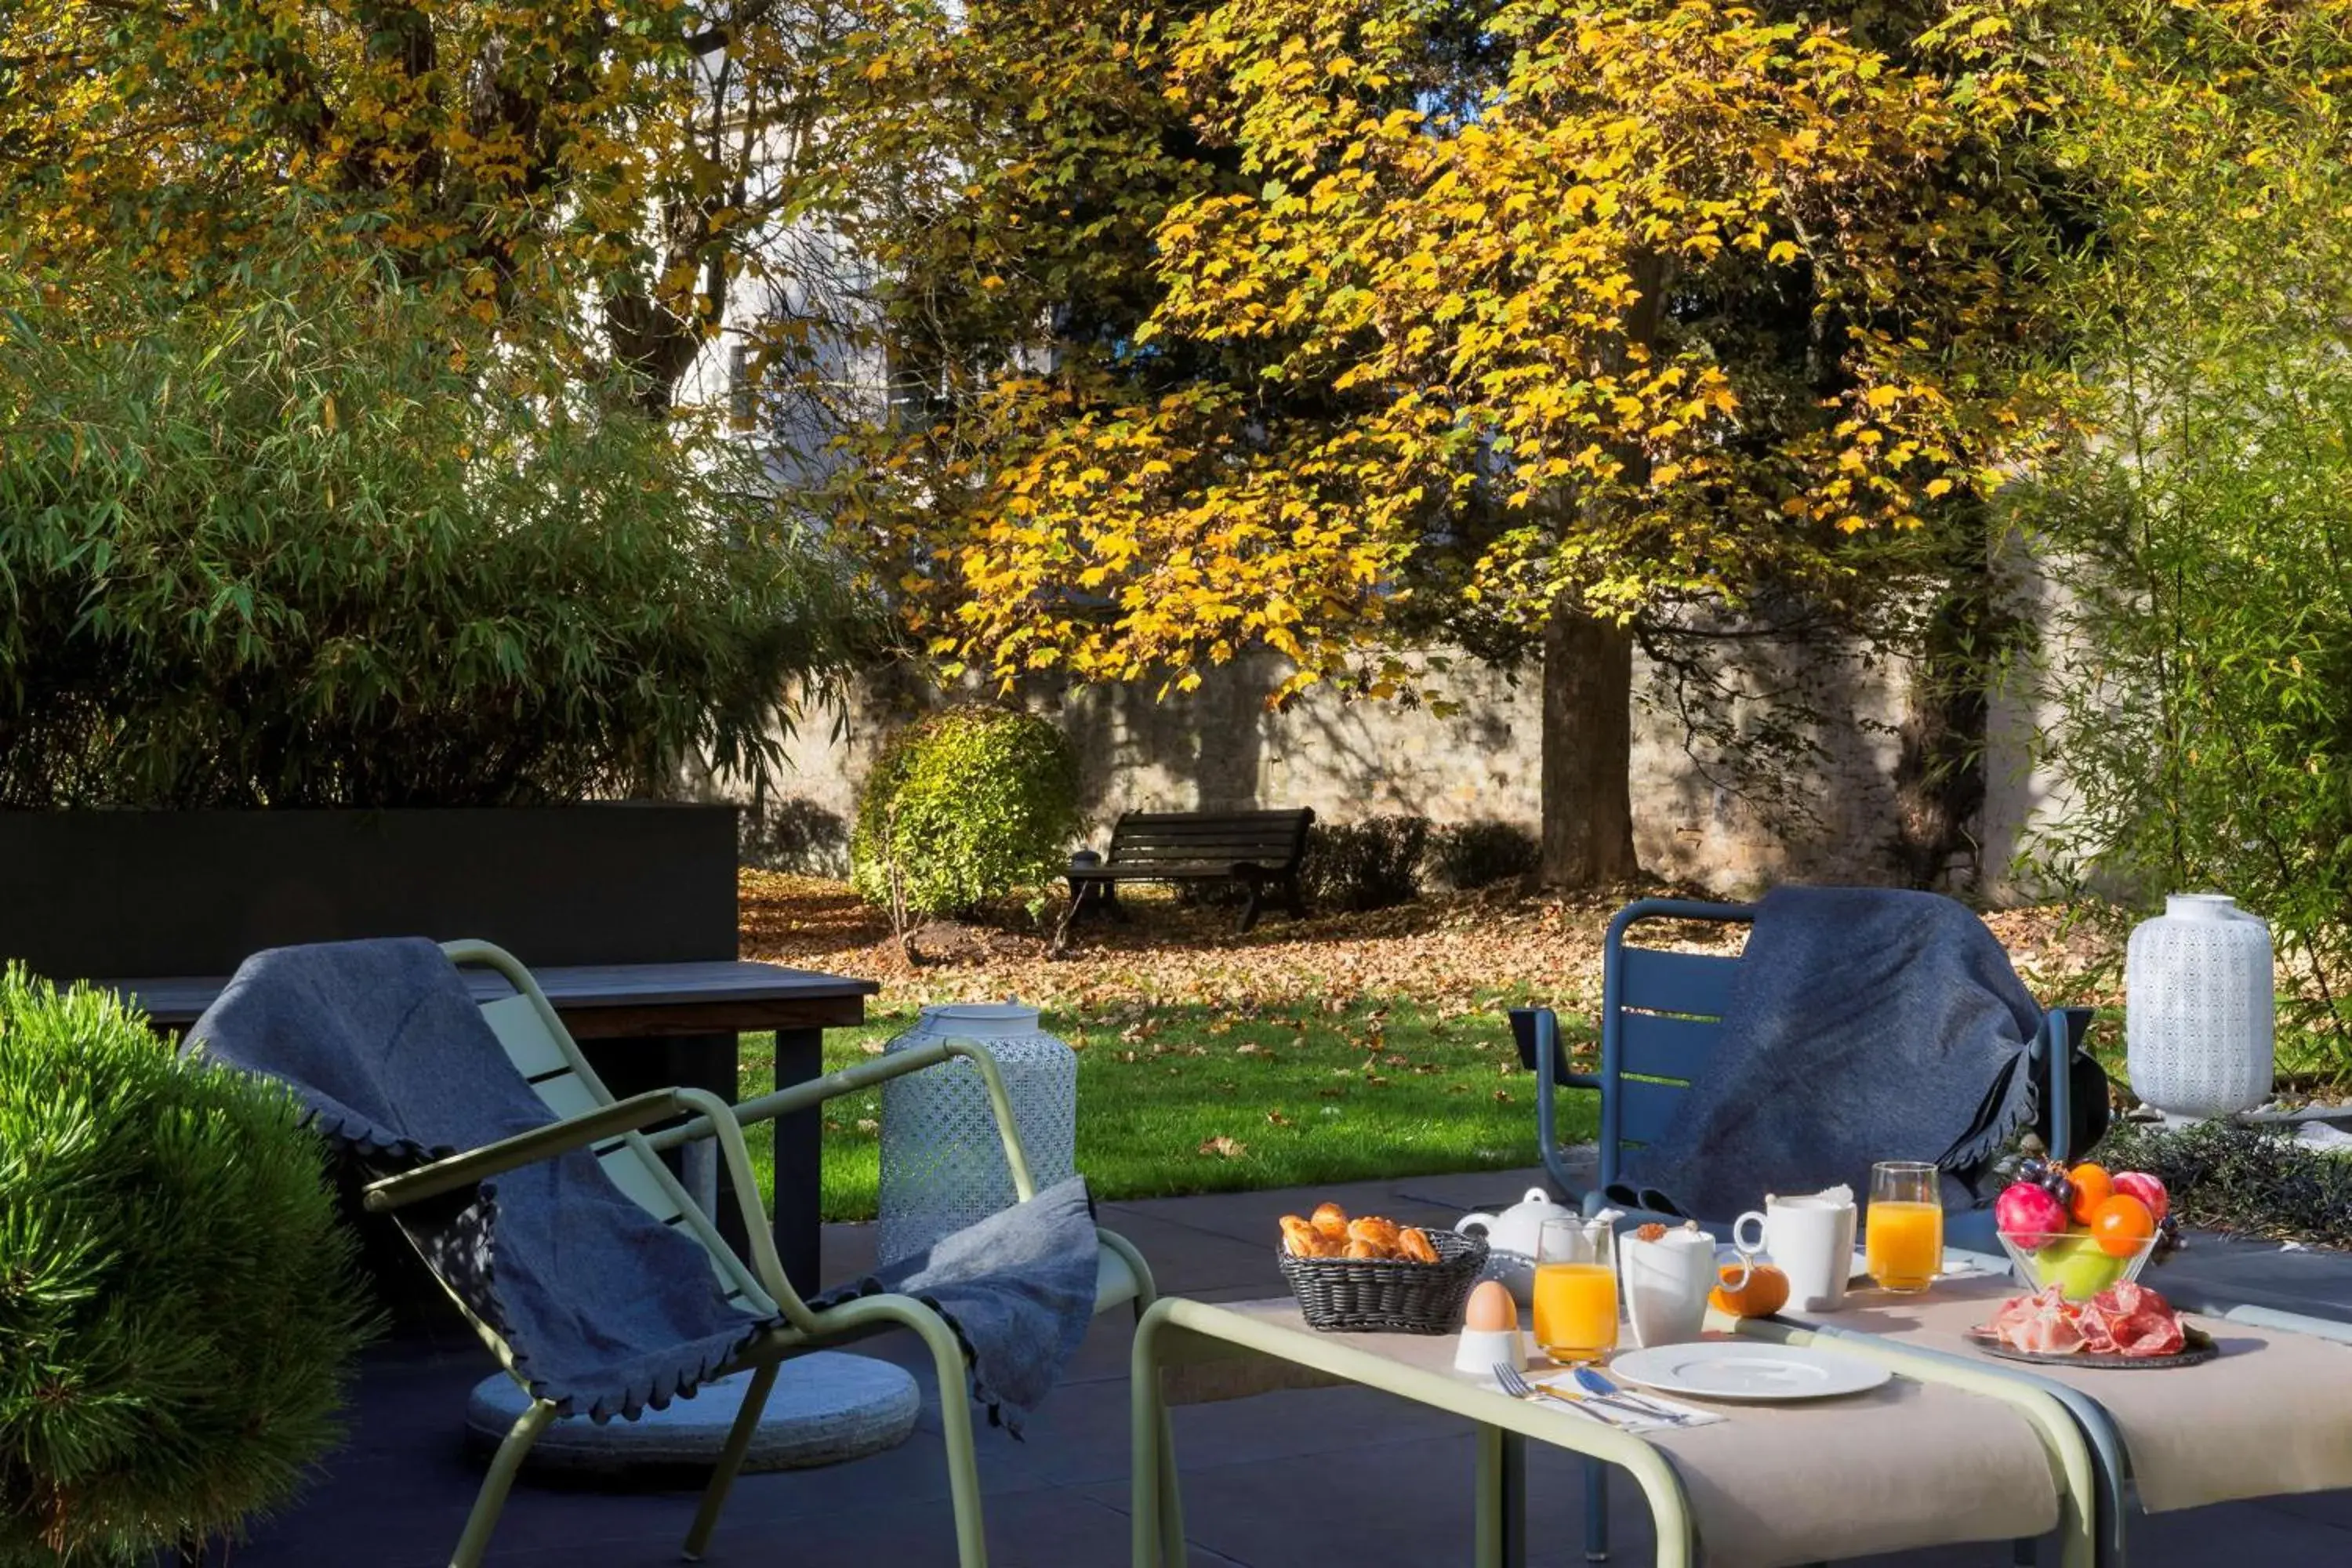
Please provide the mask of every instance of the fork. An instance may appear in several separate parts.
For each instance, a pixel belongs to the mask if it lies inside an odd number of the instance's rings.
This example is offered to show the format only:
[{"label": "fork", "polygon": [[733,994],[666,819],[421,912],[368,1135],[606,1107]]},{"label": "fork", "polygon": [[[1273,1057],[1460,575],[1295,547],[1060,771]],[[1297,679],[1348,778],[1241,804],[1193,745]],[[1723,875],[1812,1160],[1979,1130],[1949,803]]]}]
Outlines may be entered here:
[{"label": "fork", "polygon": [[1566,1404],[1609,1425],[1617,1425],[1590,1406],[1597,1406],[1618,1415],[1646,1422],[1678,1426],[1691,1424],[1691,1418],[1677,1412],[1651,1409],[1633,1403],[1629,1398],[1609,1396],[1589,1392],[1578,1394],[1531,1383],[1508,1363],[1496,1363],[1494,1372],[1499,1387],[1512,1397],[1528,1400],[1549,1399]]},{"label": "fork", "polygon": [[1617,1423],[1590,1405],[1584,1398],[1548,1387],[1530,1384],[1517,1368],[1507,1362],[1494,1364],[1492,1371],[1497,1384],[1506,1394],[1516,1399],[1533,1402],[1550,1400],[1565,1405],[1606,1426],[1615,1426]]}]

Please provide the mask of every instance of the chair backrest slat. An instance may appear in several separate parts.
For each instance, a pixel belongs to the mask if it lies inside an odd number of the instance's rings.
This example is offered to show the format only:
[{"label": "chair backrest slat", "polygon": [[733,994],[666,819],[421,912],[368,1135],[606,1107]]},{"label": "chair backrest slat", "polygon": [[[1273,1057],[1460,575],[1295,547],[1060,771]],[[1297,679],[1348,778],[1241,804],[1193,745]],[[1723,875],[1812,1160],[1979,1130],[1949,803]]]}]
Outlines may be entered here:
[{"label": "chair backrest slat", "polygon": [[1735,957],[1626,946],[1622,951],[1617,1005],[1643,1011],[1665,1012],[1719,1020],[1727,1010],[1738,963]]},{"label": "chair backrest slat", "polygon": [[559,1072],[576,1072],[575,1066],[544,1027],[529,997],[518,994],[482,1004],[480,1013],[500,1042],[509,1060],[528,1080],[536,1080]]},{"label": "chair backrest slat", "polygon": [[1666,1131],[1688,1090],[1682,1087],[1628,1078],[1620,1079],[1617,1090],[1619,1104],[1618,1137],[1621,1144],[1645,1144],[1655,1141]]},{"label": "chair backrest slat", "polygon": [[1698,1078],[1719,1042],[1722,1026],[1720,1019],[1696,1019],[1629,1011],[1620,1016],[1620,1067],[1623,1072],[1690,1083]]}]

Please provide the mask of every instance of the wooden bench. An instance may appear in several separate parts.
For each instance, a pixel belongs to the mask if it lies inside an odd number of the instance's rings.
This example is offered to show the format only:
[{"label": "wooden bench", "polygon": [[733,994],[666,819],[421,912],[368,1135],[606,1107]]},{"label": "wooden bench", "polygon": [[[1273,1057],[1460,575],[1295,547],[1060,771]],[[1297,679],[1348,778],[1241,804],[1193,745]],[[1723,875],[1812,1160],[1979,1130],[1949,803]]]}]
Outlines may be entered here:
[{"label": "wooden bench", "polygon": [[1058,952],[1079,915],[1096,906],[1123,918],[1116,892],[1119,882],[1235,883],[1246,889],[1247,898],[1235,927],[1237,934],[1252,929],[1269,889],[1281,890],[1286,910],[1296,919],[1306,913],[1300,875],[1312,809],[1215,813],[1125,813],[1116,822],[1105,857],[1075,856],[1067,874],[1071,898],[1055,939]]}]

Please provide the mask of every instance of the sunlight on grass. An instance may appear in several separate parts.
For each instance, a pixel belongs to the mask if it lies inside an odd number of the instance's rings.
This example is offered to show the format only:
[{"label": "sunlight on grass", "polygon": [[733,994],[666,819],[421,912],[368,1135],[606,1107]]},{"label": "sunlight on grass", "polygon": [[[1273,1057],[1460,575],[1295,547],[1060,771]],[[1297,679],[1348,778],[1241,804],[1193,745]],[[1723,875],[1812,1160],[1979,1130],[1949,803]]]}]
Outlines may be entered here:
[{"label": "sunlight on grass", "polygon": [[[1527,1165],[1537,1162],[1532,1077],[1517,1062],[1499,996],[1472,1009],[1431,1007],[1406,998],[1307,999],[1240,1006],[1111,1005],[1083,1016],[1049,1009],[1045,1027],[1079,1048],[1078,1165],[1098,1197],[1115,1199],[1332,1183],[1378,1177]],[[880,1094],[875,1091],[831,1102],[824,1123],[823,1215],[827,1220],[871,1219],[877,1207]],[[827,1068],[860,1060],[915,1020],[908,1008],[877,1012],[864,1028],[826,1032]],[[742,1093],[763,1093],[773,1082],[772,1037],[742,1036]],[[1592,1136],[1598,1114],[1591,1095],[1570,1092],[1561,1102],[1563,1134],[1573,1142]],[[773,1196],[765,1137],[753,1143],[764,1195]],[[1566,1018],[1572,1039],[1590,1040],[1584,1020]]]}]

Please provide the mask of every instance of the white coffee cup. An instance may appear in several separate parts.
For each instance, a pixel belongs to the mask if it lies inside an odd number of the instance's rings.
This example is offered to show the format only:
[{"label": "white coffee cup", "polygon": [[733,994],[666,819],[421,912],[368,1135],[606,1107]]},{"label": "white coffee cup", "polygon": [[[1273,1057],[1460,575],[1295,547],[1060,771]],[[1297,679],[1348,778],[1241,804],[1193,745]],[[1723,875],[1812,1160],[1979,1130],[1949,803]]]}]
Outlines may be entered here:
[{"label": "white coffee cup", "polygon": [[1709,1294],[1717,1281],[1714,1242],[1696,1226],[1670,1231],[1656,1241],[1644,1241],[1630,1232],[1618,1237],[1616,1248],[1621,1287],[1628,1326],[1635,1343],[1642,1348],[1696,1341],[1702,1333]]},{"label": "white coffee cup", "polygon": [[[1813,1311],[1837,1310],[1843,1304],[1852,1269],[1857,1215],[1850,1193],[1836,1191],[1794,1197],[1768,1196],[1765,1212],[1750,1211],[1740,1215],[1732,1227],[1732,1241],[1745,1260],[1764,1252],[1790,1280],[1790,1308]],[[1753,1221],[1757,1238],[1751,1241],[1746,1232]]]}]

